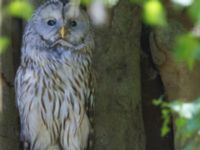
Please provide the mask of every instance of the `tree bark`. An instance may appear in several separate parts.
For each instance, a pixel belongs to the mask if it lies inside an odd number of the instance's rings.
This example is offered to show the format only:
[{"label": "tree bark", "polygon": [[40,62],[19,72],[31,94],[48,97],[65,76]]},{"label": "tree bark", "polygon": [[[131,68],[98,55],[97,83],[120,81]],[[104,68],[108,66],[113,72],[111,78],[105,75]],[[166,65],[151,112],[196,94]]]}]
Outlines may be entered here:
[{"label": "tree bark", "polygon": [[[95,107],[96,111],[95,118],[95,131],[96,133],[94,150],[145,150],[145,137],[141,105],[141,94],[140,71],[140,38],[141,30],[140,11],[138,7],[133,5],[126,0],[120,0],[117,6],[111,9],[109,25],[102,28],[96,28],[95,33],[96,47],[94,53],[94,58],[97,77],[96,98]],[[38,6],[37,2],[33,5]]]},{"label": "tree bark", "polygon": [[[15,104],[15,99],[14,88],[13,84],[14,80],[15,69],[14,64],[14,59],[13,55],[17,50],[16,44],[14,44],[12,38],[16,43],[20,43],[18,39],[21,37],[15,36],[19,34],[17,26],[13,26],[17,23],[14,20],[7,16],[2,16],[2,14],[0,14],[0,18],[2,19],[0,22],[0,36],[6,36],[10,38],[11,42],[9,48],[4,52],[0,54],[0,149],[5,150],[18,150],[19,146],[18,129],[18,115]],[[0,8],[1,10],[3,6],[6,1],[4,1],[0,3]]]},{"label": "tree bark", "polygon": [[115,6],[111,12],[110,23],[107,27],[95,30],[96,48],[94,54],[95,66],[97,74],[96,103],[95,129],[96,133],[95,150],[145,150],[145,139],[141,107],[141,98],[140,67],[140,36],[141,32],[140,11],[138,7],[133,5],[125,0],[120,0],[117,6]]},{"label": "tree bark", "polygon": [[[96,133],[95,142],[95,150],[145,150],[145,135],[144,131],[141,107],[141,94],[140,71],[140,34],[141,29],[140,14],[140,9],[136,6],[134,6],[126,0],[121,0],[111,11],[110,24],[102,28],[95,29],[96,48],[94,52],[94,58],[97,75],[96,101],[95,128]],[[19,48],[21,41],[15,41],[20,38],[21,30],[20,25],[13,20],[4,18],[4,23],[1,24],[1,35],[5,33],[10,36],[13,42],[10,48],[0,56],[0,61],[1,65],[0,70],[2,75],[0,82],[0,92],[1,96],[0,103],[0,149],[5,150],[17,150],[19,147],[19,141],[18,114],[15,106],[13,82],[15,72],[19,63]],[[15,27],[13,27],[13,23],[17,23]],[[39,5],[36,1],[35,6]]]}]

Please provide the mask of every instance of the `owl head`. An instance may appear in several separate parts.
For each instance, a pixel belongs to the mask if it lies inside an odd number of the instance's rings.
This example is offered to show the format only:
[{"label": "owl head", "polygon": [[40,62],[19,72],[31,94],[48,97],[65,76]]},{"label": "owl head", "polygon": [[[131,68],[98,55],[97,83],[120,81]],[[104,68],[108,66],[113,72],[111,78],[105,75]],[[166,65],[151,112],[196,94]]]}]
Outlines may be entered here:
[{"label": "owl head", "polygon": [[45,3],[36,10],[29,22],[25,30],[23,41],[25,46],[27,47],[22,49],[22,52],[26,53],[31,53],[35,52],[37,53],[46,52],[50,53],[51,51],[55,51],[60,49],[71,50],[79,50],[84,47],[90,45],[92,40],[91,29],[89,18],[86,12],[79,7],[76,3],[68,2],[66,3],[60,0],[50,0]]}]

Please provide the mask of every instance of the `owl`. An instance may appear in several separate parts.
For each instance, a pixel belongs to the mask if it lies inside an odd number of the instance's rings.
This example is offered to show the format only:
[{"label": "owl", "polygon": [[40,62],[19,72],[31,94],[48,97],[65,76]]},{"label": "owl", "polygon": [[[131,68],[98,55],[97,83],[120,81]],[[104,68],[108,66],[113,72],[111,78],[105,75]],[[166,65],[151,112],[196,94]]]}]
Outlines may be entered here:
[{"label": "owl", "polygon": [[16,74],[15,81],[16,101],[19,112],[21,129],[20,134],[20,139],[24,144],[24,149],[37,150],[84,150],[92,148],[93,130],[93,123],[94,107],[93,96],[94,90],[93,85],[92,62],[92,52],[94,48],[93,34],[92,33],[90,20],[86,12],[72,2],[65,3],[58,0],[49,0],[37,9],[28,23],[25,29],[21,51],[21,63]]}]

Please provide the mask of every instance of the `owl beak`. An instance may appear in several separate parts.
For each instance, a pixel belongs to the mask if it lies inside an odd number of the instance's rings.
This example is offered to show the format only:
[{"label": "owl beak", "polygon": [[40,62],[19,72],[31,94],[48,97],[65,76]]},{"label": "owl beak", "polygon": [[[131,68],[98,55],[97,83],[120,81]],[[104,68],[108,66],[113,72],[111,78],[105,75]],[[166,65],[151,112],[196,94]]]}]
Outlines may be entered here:
[{"label": "owl beak", "polygon": [[59,34],[61,38],[64,38],[66,36],[67,32],[66,28],[64,26],[59,29]]}]

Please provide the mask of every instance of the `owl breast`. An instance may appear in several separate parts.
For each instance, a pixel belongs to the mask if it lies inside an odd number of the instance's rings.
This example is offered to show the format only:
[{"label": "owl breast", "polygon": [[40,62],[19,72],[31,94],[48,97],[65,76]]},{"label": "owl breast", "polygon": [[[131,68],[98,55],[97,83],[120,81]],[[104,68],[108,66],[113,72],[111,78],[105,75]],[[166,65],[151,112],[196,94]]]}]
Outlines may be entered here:
[{"label": "owl breast", "polygon": [[20,99],[24,100],[22,101],[23,105],[20,105],[21,109],[21,123],[23,127],[22,136],[26,136],[25,137],[31,144],[32,149],[42,148],[50,150],[52,146],[62,147],[66,149],[73,150],[81,150],[85,148],[87,144],[87,141],[90,128],[90,124],[85,110],[86,100],[88,97],[90,92],[89,83],[89,63],[88,59],[77,58],[73,60],[61,62],[57,61],[53,62],[52,61],[44,62],[39,65],[32,62],[32,63],[29,62],[24,71],[24,75],[22,87],[22,95]]}]

